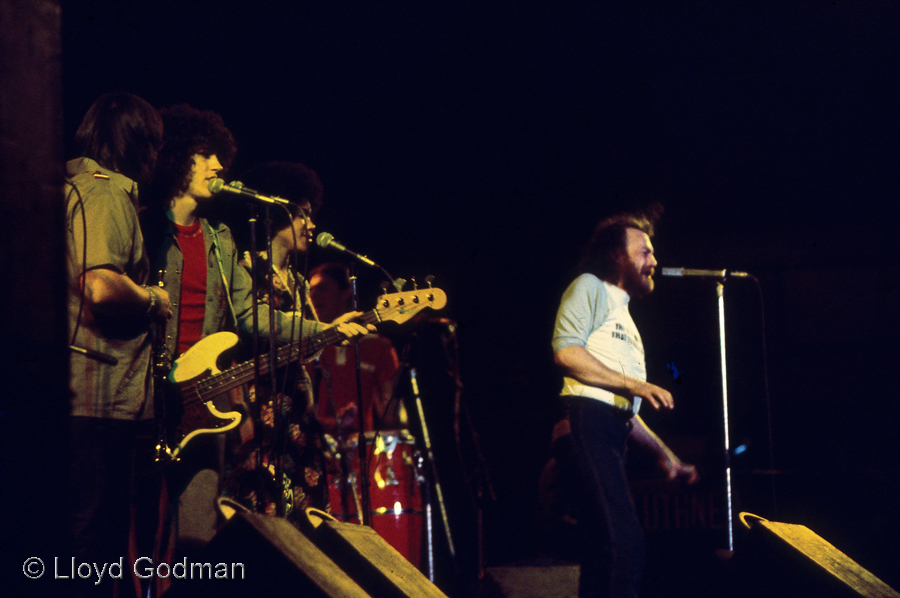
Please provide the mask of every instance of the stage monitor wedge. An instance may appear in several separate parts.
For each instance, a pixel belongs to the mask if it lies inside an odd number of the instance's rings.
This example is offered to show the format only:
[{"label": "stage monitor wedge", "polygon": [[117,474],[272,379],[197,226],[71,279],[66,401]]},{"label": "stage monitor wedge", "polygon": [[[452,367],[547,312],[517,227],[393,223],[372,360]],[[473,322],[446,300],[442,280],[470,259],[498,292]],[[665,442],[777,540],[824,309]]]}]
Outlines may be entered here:
[{"label": "stage monitor wedge", "polygon": [[815,596],[819,598],[900,598],[899,593],[805,526],[801,525],[769,521],[748,513],[741,513],[740,518],[750,529],[742,545],[737,545],[730,563],[738,577],[740,594],[758,596]]},{"label": "stage monitor wedge", "polygon": [[241,564],[240,568],[227,579],[195,579],[175,580],[171,589],[164,594],[164,598],[199,597],[222,598],[236,596],[265,596],[288,595],[319,598],[373,598],[320,550],[313,542],[284,519],[239,510],[233,515],[199,555],[198,560],[207,563]]},{"label": "stage monitor wedge", "polygon": [[328,515],[314,509],[308,509],[307,514],[314,529],[310,536],[318,547],[370,594],[379,598],[448,598],[445,594],[370,527],[337,521]]}]

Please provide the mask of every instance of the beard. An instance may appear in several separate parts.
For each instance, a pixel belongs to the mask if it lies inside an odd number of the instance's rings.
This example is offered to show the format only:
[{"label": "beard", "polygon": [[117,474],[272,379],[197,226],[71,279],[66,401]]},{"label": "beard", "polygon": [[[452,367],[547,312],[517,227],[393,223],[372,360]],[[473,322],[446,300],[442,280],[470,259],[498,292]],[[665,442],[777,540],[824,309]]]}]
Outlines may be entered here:
[{"label": "beard", "polygon": [[651,266],[640,271],[632,262],[627,262],[622,265],[622,277],[624,290],[633,298],[641,298],[647,296],[653,291],[654,283],[652,276],[654,270]]}]

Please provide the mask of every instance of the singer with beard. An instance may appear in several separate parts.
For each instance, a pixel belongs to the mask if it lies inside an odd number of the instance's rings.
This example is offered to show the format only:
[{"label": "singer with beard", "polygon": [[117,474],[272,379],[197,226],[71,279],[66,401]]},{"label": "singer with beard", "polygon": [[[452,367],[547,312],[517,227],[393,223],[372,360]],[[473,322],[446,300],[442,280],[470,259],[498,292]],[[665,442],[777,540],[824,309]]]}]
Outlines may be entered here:
[{"label": "singer with beard", "polygon": [[[253,319],[252,282],[246,269],[239,264],[239,255],[229,227],[208,215],[214,195],[209,185],[229,167],[236,153],[234,138],[217,113],[197,110],[186,104],[161,110],[164,126],[163,145],[159,153],[151,200],[154,204],[147,209],[146,233],[153,260],[153,273],[161,272],[164,285],[172,299],[173,316],[166,330],[166,344],[173,357],[177,358],[202,338],[220,331],[251,332]],[[176,515],[171,519],[177,533],[176,556],[183,556],[205,545],[215,534],[217,526],[216,499],[221,489],[224,465],[224,439],[222,434],[203,434],[187,447],[180,461],[169,468],[168,493]],[[295,311],[286,312],[274,311],[276,341],[283,344],[316,333],[328,327]],[[366,328],[351,321],[336,325],[339,332],[348,338],[368,333]],[[270,306],[260,302],[257,311],[260,334],[267,338]]]},{"label": "singer with beard", "polygon": [[657,265],[651,240],[662,207],[656,204],[644,213],[623,213],[601,220],[586,248],[578,276],[565,291],[557,315],[553,338],[554,360],[565,375],[561,395],[567,405],[570,434],[558,434],[553,448],[577,521],[580,563],[579,597],[634,597],[639,591],[644,565],[644,533],[635,511],[625,472],[625,445],[628,440],[651,450],[671,481],[678,478],[692,484],[699,478],[693,465],[683,463],[643,421],[637,412],[644,401],[654,410],[674,408],[672,393],[647,381],[642,339],[629,313],[629,300],[646,296],[653,290],[653,275]]}]

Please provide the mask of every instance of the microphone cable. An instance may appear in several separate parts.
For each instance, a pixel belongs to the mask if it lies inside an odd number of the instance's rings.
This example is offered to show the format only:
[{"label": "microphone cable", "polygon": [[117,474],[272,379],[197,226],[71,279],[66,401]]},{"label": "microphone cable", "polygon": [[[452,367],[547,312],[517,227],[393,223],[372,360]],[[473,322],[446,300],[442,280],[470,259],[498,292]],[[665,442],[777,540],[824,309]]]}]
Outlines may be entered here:
[{"label": "microphone cable", "polygon": [[769,385],[768,362],[766,332],[766,323],[764,297],[761,284],[757,277],[749,273],[745,276],[753,281],[758,293],[760,305],[761,331],[762,366],[763,388],[766,413],[766,419],[768,439],[769,474],[771,486],[773,517],[778,515],[777,498],[775,479],[774,441],[771,400]]},{"label": "microphone cable", "polygon": [[[72,188],[66,196],[66,203],[67,207],[71,200],[73,191],[78,197],[71,209],[72,219],[67,218],[67,227],[70,234],[74,234],[74,225],[75,211],[80,208],[82,228],[82,263],[81,276],[84,276],[87,262],[86,258],[87,246],[87,232],[86,215],[84,211],[84,204],[83,199],[77,187],[71,179],[66,179],[66,183],[68,183]],[[75,341],[79,331],[84,307],[86,300],[86,289],[83,279],[80,284],[80,292],[79,307],[69,346],[75,346]]]}]

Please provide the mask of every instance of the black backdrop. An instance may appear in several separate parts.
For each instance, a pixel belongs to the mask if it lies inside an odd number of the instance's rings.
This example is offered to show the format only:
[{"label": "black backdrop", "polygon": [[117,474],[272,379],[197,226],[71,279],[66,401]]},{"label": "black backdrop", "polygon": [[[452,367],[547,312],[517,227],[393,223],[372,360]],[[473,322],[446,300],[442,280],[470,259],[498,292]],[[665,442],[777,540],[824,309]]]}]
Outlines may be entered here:
[{"label": "black backdrop", "polygon": [[[761,308],[755,285],[745,280],[726,283],[732,440],[749,448],[734,461],[745,510],[809,526],[896,587],[900,544],[893,498],[898,487],[894,334],[898,331],[896,242],[900,121],[897,108],[900,7],[890,2],[462,2],[390,3],[340,2],[256,3],[111,1],[63,2],[63,103],[67,144],[87,106],[103,92],[126,88],[159,107],[184,102],[221,113],[240,145],[234,175],[263,160],[300,160],[319,172],[327,193],[317,225],[405,279],[433,274],[450,299],[445,315],[456,320],[464,392],[498,498],[485,515],[485,553],[488,566],[526,560],[541,554],[545,538],[536,532],[538,474],[547,457],[558,382],[548,342],[557,300],[571,277],[582,245],[600,216],[660,200],[667,209],[655,244],[661,265],[746,270],[759,278],[764,299],[777,510],[771,498]],[[712,487],[721,475],[721,409],[715,291],[711,281],[662,279],[654,295],[633,307],[648,350],[649,376],[674,390],[678,406],[672,415],[645,415],[676,449],[698,462]],[[450,390],[437,331],[425,327],[417,335],[426,404],[437,443],[449,442]],[[465,577],[469,577],[475,548],[471,509],[452,463],[456,453],[440,445]],[[687,373],[679,385],[672,380],[669,362]],[[363,287],[369,293],[379,279],[362,272]],[[721,531],[711,531],[713,545],[724,543]]]}]

